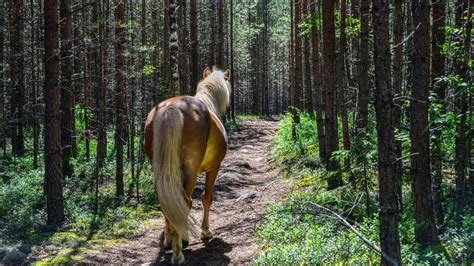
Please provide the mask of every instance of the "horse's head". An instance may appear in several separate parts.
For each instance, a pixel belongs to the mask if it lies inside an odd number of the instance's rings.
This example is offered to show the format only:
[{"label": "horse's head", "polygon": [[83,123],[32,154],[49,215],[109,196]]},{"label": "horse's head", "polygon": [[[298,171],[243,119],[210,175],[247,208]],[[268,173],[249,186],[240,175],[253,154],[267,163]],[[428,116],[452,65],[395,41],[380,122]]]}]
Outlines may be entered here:
[{"label": "horse's head", "polygon": [[[230,77],[231,73],[230,69],[227,69],[223,71],[219,70],[218,68],[214,66],[213,68],[207,67],[206,68],[203,72],[203,78],[205,79],[209,76],[215,72],[216,76],[221,77],[219,76],[223,76],[224,80],[226,81],[227,89],[230,95],[231,90],[230,81]],[[223,75],[219,74],[222,73]]]},{"label": "horse's head", "polygon": [[230,102],[231,86],[229,81],[230,79],[231,72],[228,68],[224,71],[219,70],[215,67],[211,68],[207,67],[203,72],[203,79],[198,85],[196,96],[204,102],[210,109],[210,110],[219,115],[223,115],[226,109]]}]

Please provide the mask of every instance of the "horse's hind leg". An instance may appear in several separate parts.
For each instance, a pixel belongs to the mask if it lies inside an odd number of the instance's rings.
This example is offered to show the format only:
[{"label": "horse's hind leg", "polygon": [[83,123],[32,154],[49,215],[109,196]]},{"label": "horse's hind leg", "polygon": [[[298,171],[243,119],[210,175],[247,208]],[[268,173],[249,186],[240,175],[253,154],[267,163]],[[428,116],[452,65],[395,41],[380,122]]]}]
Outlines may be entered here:
[{"label": "horse's hind leg", "polygon": [[174,264],[181,264],[185,261],[184,256],[182,252],[182,241],[181,237],[177,234],[175,233],[173,237],[172,248],[173,254],[171,259],[171,263]]},{"label": "horse's hind leg", "polygon": [[210,207],[212,203],[212,195],[215,183],[216,178],[219,170],[219,167],[215,168],[217,169],[207,172],[206,171],[205,190],[202,196],[202,202],[204,210],[203,220],[202,223],[201,227],[202,231],[201,234],[201,238],[202,240],[209,239],[213,237],[212,233],[209,229],[209,213]]},{"label": "horse's hind leg", "polygon": [[165,223],[164,236],[164,240],[163,245],[165,249],[170,249],[173,239],[174,234],[175,234],[174,230],[166,217],[165,218]]}]

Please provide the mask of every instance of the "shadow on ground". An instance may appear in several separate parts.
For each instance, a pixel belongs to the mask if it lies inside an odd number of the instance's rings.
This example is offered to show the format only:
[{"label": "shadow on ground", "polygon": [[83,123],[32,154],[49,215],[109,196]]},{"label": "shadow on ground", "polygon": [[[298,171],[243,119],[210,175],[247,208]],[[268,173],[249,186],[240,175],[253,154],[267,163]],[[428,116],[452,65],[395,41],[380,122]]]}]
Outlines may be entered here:
[{"label": "shadow on ground", "polygon": [[[204,242],[204,247],[195,250],[185,249],[183,250],[183,254],[186,260],[184,265],[225,265],[229,264],[231,260],[226,254],[233,250],[231,245],[220,238],[215,238]],[[172,251],[164,249],[163,244],[163,234],[161,234],[160,239],[160,248],[156,258],[152,265],[171,265],[171,261]],[[193,244],[195,245],[199,243]]]}]

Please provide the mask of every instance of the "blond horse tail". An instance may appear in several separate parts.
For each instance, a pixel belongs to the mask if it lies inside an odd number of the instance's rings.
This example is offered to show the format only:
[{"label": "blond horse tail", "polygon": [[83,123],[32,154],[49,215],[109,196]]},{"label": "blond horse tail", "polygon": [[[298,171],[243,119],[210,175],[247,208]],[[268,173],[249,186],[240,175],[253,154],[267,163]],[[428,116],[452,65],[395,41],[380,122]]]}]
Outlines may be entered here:
[{"label": "blond horse tail", "polygon": [[163,213],[177,233],[183,240],[188,240],[189,218],[190,209],[185,199],[185,194],[183,186],[183,179],[181,154],[181,150],[183,123],[183,115],[179,109],[171,106],[162,108],[158,110],[154,120],[153,153],[153,171],[156,189],[157,191],[161,209]]}]

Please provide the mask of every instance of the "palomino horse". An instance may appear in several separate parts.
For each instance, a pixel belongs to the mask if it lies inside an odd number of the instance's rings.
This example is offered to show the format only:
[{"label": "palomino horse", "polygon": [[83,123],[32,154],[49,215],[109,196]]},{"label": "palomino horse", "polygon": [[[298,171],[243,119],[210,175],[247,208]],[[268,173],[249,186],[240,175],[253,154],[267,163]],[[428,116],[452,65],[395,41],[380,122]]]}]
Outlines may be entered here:
[{"label": "palomino horse", "polygon": [[168,248],[171,246],[173,252],[172,263],[181,263],[185,261],[182,252],[182,241],[189,241],[188,231],[194,228],[189,222],[189,215],[192,204],[192,194],[195,187],[198,175],[202,172],[206,172],[205,190],[202,196],[202,201],[204,212],[201,228],[201,240],[212,238],[212,234],[209,228],[209,211],[212,201],[212,193],[220,165],[225,156],[227,148],[227,135],[218,115],[223,115],[229,103],[230,87],[228,80],[230,76],[229,69],[223,72],[215,69],[205,68],[203,75],[204,79],[198,84],[196,96],[182,96],[171,98],[161,102],[150,111],[147,118],[145,128],[145,152],[152,162],[155,184],[160,203],[161,209],[165,217],[164,246]]}]

